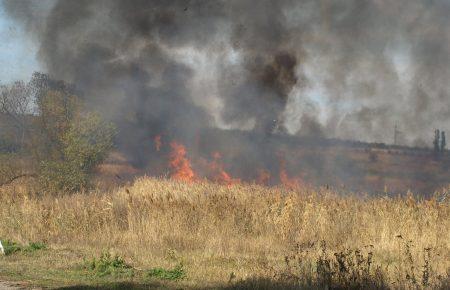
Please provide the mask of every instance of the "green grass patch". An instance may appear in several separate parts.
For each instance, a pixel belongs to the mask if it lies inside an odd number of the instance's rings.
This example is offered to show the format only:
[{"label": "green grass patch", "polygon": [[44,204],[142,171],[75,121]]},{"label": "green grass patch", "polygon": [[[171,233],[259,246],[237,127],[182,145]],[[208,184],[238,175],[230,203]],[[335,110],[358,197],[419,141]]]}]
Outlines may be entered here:
[{"label": "green grass patch", "polygon": [[13,254],[22,250],[22,246],[19,244],[13,241],[9,240],[1,240],[2,243],[4,251],[4,255],[8,256],[9,255]]},{"label": "green grass patch", "polygon": [[22,245],[16,242],[9,240],[1,240],[4,249],[4,253],[6,256],[19,252],[34,252],[40,250],[46,249],[47,247],[44,243],[38,242],[33,242],[27,245]]},{"label": "green grass patch", "polygon": [[160,279],[165,280],[177,281],[185,278],[186,274],[182,264],[180,263],[172,269],[156,268],[151,269],[147,272],[148,277],[156,278]]},{"label": "green grass patch", "polygon": [[22,249],[26,252],[32,252],[40,250],[44,250],[48,248],[47,247],[46,244],[39,242],[33,242],[31,243]]}]

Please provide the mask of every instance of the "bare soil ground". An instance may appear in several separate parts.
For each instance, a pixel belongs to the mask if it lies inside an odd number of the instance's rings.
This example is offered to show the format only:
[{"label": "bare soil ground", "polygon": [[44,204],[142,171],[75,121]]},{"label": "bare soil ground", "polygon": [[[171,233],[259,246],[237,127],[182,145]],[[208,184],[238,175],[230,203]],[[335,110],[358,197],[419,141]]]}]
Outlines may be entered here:
[{"label": "bare soil ground", "polygon": [[10,282],[0,281],[0,290],[15,290],[32,289],[37,290],[42,288],[33,287],[30,287],[30,286],[24,283],[16,282]]}]

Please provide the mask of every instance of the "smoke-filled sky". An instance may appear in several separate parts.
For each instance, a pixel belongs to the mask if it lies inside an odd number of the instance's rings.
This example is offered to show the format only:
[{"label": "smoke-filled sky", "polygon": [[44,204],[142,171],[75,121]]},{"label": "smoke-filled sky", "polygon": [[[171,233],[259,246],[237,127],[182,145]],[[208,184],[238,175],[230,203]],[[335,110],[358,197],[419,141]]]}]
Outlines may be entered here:
[{"label": "smoke-filled sky", "polygon": [[[83,92],[88,103],[115,121],[133,120],[146,131],[194,132],[208,124],[219,127],[266,131],[277,123],[279,130],[301,135],[313,135],[392,143],[395,123],[402,130],[403,143],[411,145],[429,144],[435,128],[450,130],[450,1],[446,0],[259,0],[214,1],[186,0],[162,1],[126,0],[69,0],[23,1],[3,0],[5,15],[1,14],[1,38],[13,37],[3,32],[11,18],[18,27],[24,27],[25,35],[11,49],[35,42],[40,68],[54,77],[75,83]],[[2,59],[11,52],[2,45],[0,49]],[[31,50],[21,61],[35,61]],[[18,61],[7,63],[11,67],[21,65]],[[32,65],[17,70],[36,67]]]},{"label": "smoke-filled sky", "polygon": [[39,63],[36,57],[38,46],[27,38],[23,26],[16,22],[7,15],[0,1],[0,83],[4,84],[16,80],[22,80],[29,79],[33,71],[40,69]]}]

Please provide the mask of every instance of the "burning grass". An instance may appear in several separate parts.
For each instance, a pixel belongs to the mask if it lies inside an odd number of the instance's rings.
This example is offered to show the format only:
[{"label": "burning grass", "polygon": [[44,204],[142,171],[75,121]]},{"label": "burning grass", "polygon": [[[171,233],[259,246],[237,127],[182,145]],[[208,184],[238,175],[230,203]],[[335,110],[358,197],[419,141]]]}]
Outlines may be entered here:
[{"label": "burning grass", "polygon": [[106,249],[119,253],[135,267],[142,269],[163,268],[171,269],[182,262],[186,277],[183,281],[188,287],[207,287],[214,286],[251,288],[299,285],[308,288],[319,285],[384,288],[389,287],[447,287],[450,268],[450,205],[448,200],[417,200],[410,196],[402,198],[363,198],[352,196],[342,196],[325,189],[313,189],[293,190],[286,187],[266,187],[244,184],[222,185],[200,181],[192,183],[151,178],[140,178],[133,185],[108,192],[95,192],[59,197],[36,197],[23,193],[24,189],[12,186],[1,188],[0,203],[0,237],[7,238],[23,243],[30,241],[41,241],[53,247],[64,247],[82,251],[101,252]]}]

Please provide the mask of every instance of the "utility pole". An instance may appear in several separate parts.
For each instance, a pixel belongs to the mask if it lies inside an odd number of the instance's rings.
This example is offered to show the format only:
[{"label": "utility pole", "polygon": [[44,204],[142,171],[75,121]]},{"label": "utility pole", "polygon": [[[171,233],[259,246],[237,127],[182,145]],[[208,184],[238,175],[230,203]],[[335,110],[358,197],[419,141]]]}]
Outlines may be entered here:
[{"label": "utility pole", "polygon": [[438,154],[440,150],[440,132],[437,128],[435,131],[435,135],[433,143],[434,147],[434,150],[435,154]]},{"label": "utility pole", "polygon": [[398,145],[398,138],[401,132],[398,129],[398,124],[396,123],[394,127],[394,145]]}]

